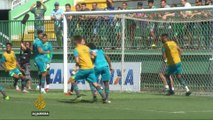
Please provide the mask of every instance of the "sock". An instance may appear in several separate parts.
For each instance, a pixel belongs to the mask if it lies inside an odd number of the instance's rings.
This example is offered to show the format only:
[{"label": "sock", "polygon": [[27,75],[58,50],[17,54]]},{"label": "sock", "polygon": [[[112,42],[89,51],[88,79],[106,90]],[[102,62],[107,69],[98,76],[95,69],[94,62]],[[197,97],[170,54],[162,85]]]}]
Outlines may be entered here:
[{"label": "sock", "polygon": [[50,81],[49,83],[50,79],[50,75],[48,74],[47,73],[46,80],[46,84],[49,85]]},{"label": "sock", "polygon": [[42,76],[41,79],[41,86],[39,87],[44,88],[45,86],[46,76]]},{"label": "sock", "polygon": [[44,91],[46,90],[43,88],[41,88],[42,93]]},{"label": "sock", "polygon": [[19,79],[14,78],[14,85],[13,83],[14,87],[16,87]]},{"label": "sock", "polygon": [[96,87],[96,88],[99,93],[101,96],[103,100],[106,100],[106,96],[101,87],[99,86]]},{"label": "sock", "polygon": [[166,76],[168,85],[169,86],[169,90],[172,91],[173,91],[172,88],[171,82],[168,76]]},{"label": "sock", "polygon": [[15,86],[16,88],[17,91],[19,88],[19,86],[18,85]]},{"label": "sock", "polygon": [[186,92],[189,92],[190,91],[188,87],[189,86],[185,86]]},{"label": "sock", "polygon": [[73,92],[74,91],[74,87],[72,82],[70,92]]},{"label": "sock", "polygon": [[173,92],[175,90],[173,86],[172,88]]},{"label": "sock", "polygon": [[109,97],[109,92],[110,92],[109,88],[109,84],[107,84],[109,83],[105,84],[105,89],[106,99],[110,98]]},{"label": "sock", "polygon": [[73,89],[75,92],[78,98],[79,96],[80,98],[80,92],[77,85],[77,82],[74,82],[73,85]]},{"label": "sock", "polygon": [[21,82],[22,86],[21,90],[23,91],[26,87],[26,80],[27,82],[26,78],[21,79],[22,81]]},{"label": "sock", "polygon": [[164,85],[165,89],[169,89],[169,85],[165,85],[165,87]]},{"label": "sock", "polygon": [[90,83],[90,87],[93,97],[97,96],[96,93],[96,88],[91,84],[93,83]]}]

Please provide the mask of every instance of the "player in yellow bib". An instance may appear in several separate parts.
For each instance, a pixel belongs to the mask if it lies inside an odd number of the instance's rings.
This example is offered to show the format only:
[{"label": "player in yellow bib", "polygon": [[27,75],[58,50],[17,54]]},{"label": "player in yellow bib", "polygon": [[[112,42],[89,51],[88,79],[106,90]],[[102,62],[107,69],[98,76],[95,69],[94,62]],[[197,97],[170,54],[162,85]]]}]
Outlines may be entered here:
[{"label": "player in yellow bib", "polygon": [[162,33],[161,38],[163,44],[162,53],[164,61],[168,62],[167,63],[167,67],[165,75],[167,79],[169,87],[169,91],[168,91],[167,95],[174,95],[174,90],[172,90],[172,88],[170,76],[171,75],[175,74],[176,75],[178,80],[182,86],[186,89],[186,96],[189,96],[191,93],[187,85],[186,86],[186,81],[182,79],[181,74],[182,70],[181,61],[181,51],[180,47],[175,43],[177,42],[168,39],[168,34],[163,34]]},{"label": "player in yellow bib", "polygon": [[2,64],[1,64],[3,68],[4,68],[6,72],[9,72],[9,75],[15,79],[16,80],[20,79],[22,80],[21,84],[22,82],[22,92],[29,92],[26,89],[26,81],[27,81],[25,77],[21,72],[22,71],[24,71],[19,65],[17,62],[14,51],[12,49],[12,45],[11,43],[7,43],[6,46],[6,51],[3,53],[1,61]]}]

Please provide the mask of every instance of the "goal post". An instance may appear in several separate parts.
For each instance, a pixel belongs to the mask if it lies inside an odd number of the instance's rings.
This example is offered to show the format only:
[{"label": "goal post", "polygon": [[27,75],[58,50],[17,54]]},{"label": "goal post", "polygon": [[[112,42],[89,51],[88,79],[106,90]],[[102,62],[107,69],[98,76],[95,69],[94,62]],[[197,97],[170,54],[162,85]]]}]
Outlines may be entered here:
[{"label": "goal post", "polygon": [[[213,14],[213,6],[201,6],[199,7],[192,7],[188,8],[182,7],[169,8],[147,9],[124,10],[104,11],[89,11],[69,12],[65,12],[63,22],[64,20],[63,28],[64,26],[63,56],[64,92],[66,93],[68,89],[67,81],[69,77],[69,72],[68,63],[74,63],[72,52],[74,47],[72,40],[73,35],[81,35],[86,37],[87,41],[96,43],[97,46],[103,48],[107,54],[111,57],[116,69],[113,74],[121,77],[120,85],[118,88],[122,91],[126,91],[134,89],[135,86],[128,86],[125,84],[135,84],[135,81],[131,81],[131,79],[138,79],[140,84],[142,81],[141,89],[154,91],[161,88],[162,85],[158,77],[162,62],[161,57],[161,49],[162,44],[158,41],[156,48],[150,47],[151,40],[155,38],[150,35],[150,31],[154,29],[156,39],[159,39],[159,35],[165,32],[171,34],[171,39],[175,39],[184,50],[183,57],[183,64],[185,71],[183,71],[184,78],[188,79],[189,85],[190,87],[190,82],[194,90],[200,91],[208,91],[212,90],[211,85],[213,79],[209,76],[213,75],[211,69],[206,69],[211,65],[207,59],[211,56],[213,51],[209,45],[213,42],[212,38]],[[177,14],[179,15],[168,19],[161,19],[160,14],[171,13]],[[190,16],[181,17],[180,13],[191,11]],[[134,70],[133,66],[138,67],[143,66],[142,71]],[[134,17],[133,14],[143,14],[145,17]],[[71,22],[67,21],[66,16],[72,16],[73,18]],[[203,77],[209,79],[205,81],[199,81],[199,79]],[[194,15],[198,17],[192,16],[192,14],[201,12],[201,15]],[[209,17],[202,17],[206,12]],[[151,18],[152,14],[156,14],[154,18]],[[175,88],[180,88],[178,84]],[[137,76],[133,75],[137,72]],[[199,70],[195,65],[200,68]],[[131,74],[133,70],[134,74]]]}]

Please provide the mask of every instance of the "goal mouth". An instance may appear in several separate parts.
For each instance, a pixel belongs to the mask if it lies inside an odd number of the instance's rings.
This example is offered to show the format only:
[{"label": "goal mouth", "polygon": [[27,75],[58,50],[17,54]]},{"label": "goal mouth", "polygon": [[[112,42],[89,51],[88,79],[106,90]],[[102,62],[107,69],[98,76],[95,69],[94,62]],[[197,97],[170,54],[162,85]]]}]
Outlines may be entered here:
[{"label": "goal mouth", "polygon": [[[205,62],[207,57],[209,59],[212,54],[212,46],[213,12],[213,6],[203,6],[199,7],[184,8],[182,7],[169,8],[149,9],[123,10],[108,11],[70,12],[65,12],[64,21],[64,91],[67,91],[67,82],[69,74],[67,70],[69,63],[74,63],[73,48],[74,50],[73,37],[75,35],[82,35],[88,43],[93,43],[101,49],[103,49],[110,57],[116,68],[114,75],[118,74],[116,70],[120,71],[127,70],[122,74],[118,75],[119,79],[117,79],[116,84],[121,91],[134,91],[133,87],[139,87],[137,86],[131,86],[126,80],[134,79],[133,82],[141,81],[138,86],[147,87],[148,84],[149,89],[160,89],[162,86],[158,76],[162,64],[161,55],[161,51],[162,43],[160,38],[160,34],[167,33],[170,39],[176,41],[181,48],[184,49],[183,57],[183,63],[187,66],[185,74],[186,78],[192,83],[193,89],[201,90],[201,87],[197,83],[204,85],[204,82],[197,80],[202,77],[193,77],[190,75],[200,74],[206,78],[206,83],[211,83],[211,76],[212,70],[201,67],[202,70],[196,67],[196,63],[202,62],[200,64],[208,67],[209,63]],[[140,67],[133,73],[138,73],[134,76],[128,76],[128,74],[132,68],[136,63]],[[206,86],[206,90],[212,90],[211,86]],[[67,16],[72,16],[71,20],[66,19]],[[188,59],[196,62],[191,63],[187,62]],[[203,55],[205,57],[198,57]],[[128,62],[130,66],[127,65]]]}]

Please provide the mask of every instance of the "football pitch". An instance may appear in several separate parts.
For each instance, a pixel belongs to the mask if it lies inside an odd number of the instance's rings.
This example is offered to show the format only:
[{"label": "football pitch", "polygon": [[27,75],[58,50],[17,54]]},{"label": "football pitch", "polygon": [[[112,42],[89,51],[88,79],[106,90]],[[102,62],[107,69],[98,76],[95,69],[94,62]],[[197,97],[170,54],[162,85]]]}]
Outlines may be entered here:
[{"label": "football pitch", "polygon": [[82,102],[74,103],[72,101],[75,97],[75,95],[70,96],[66,96],[60,91],[51,91],[44,95],[44,99],[46,103],[46,107],[41,111],[49,111],[49,116],[31,116],[31,111],[40,111],[33,105],[39,95],[39,93],[35,91],[25,94],[16,92],[13,90],[7,90],[7,92],[11,97],[10,101],[0,100],[0,119],[49,119],[86,119],[213,119],[213,97],[203,96],[192,96],[188,97],[184,96],[166,96],[158,94],[138,93],[126,93],[112,92],[110,97],[111,97],[112,104],[102,104],[100,97],[98,102],[91,103],[92,98],[90,92],[81,92],[83,96]]}]

